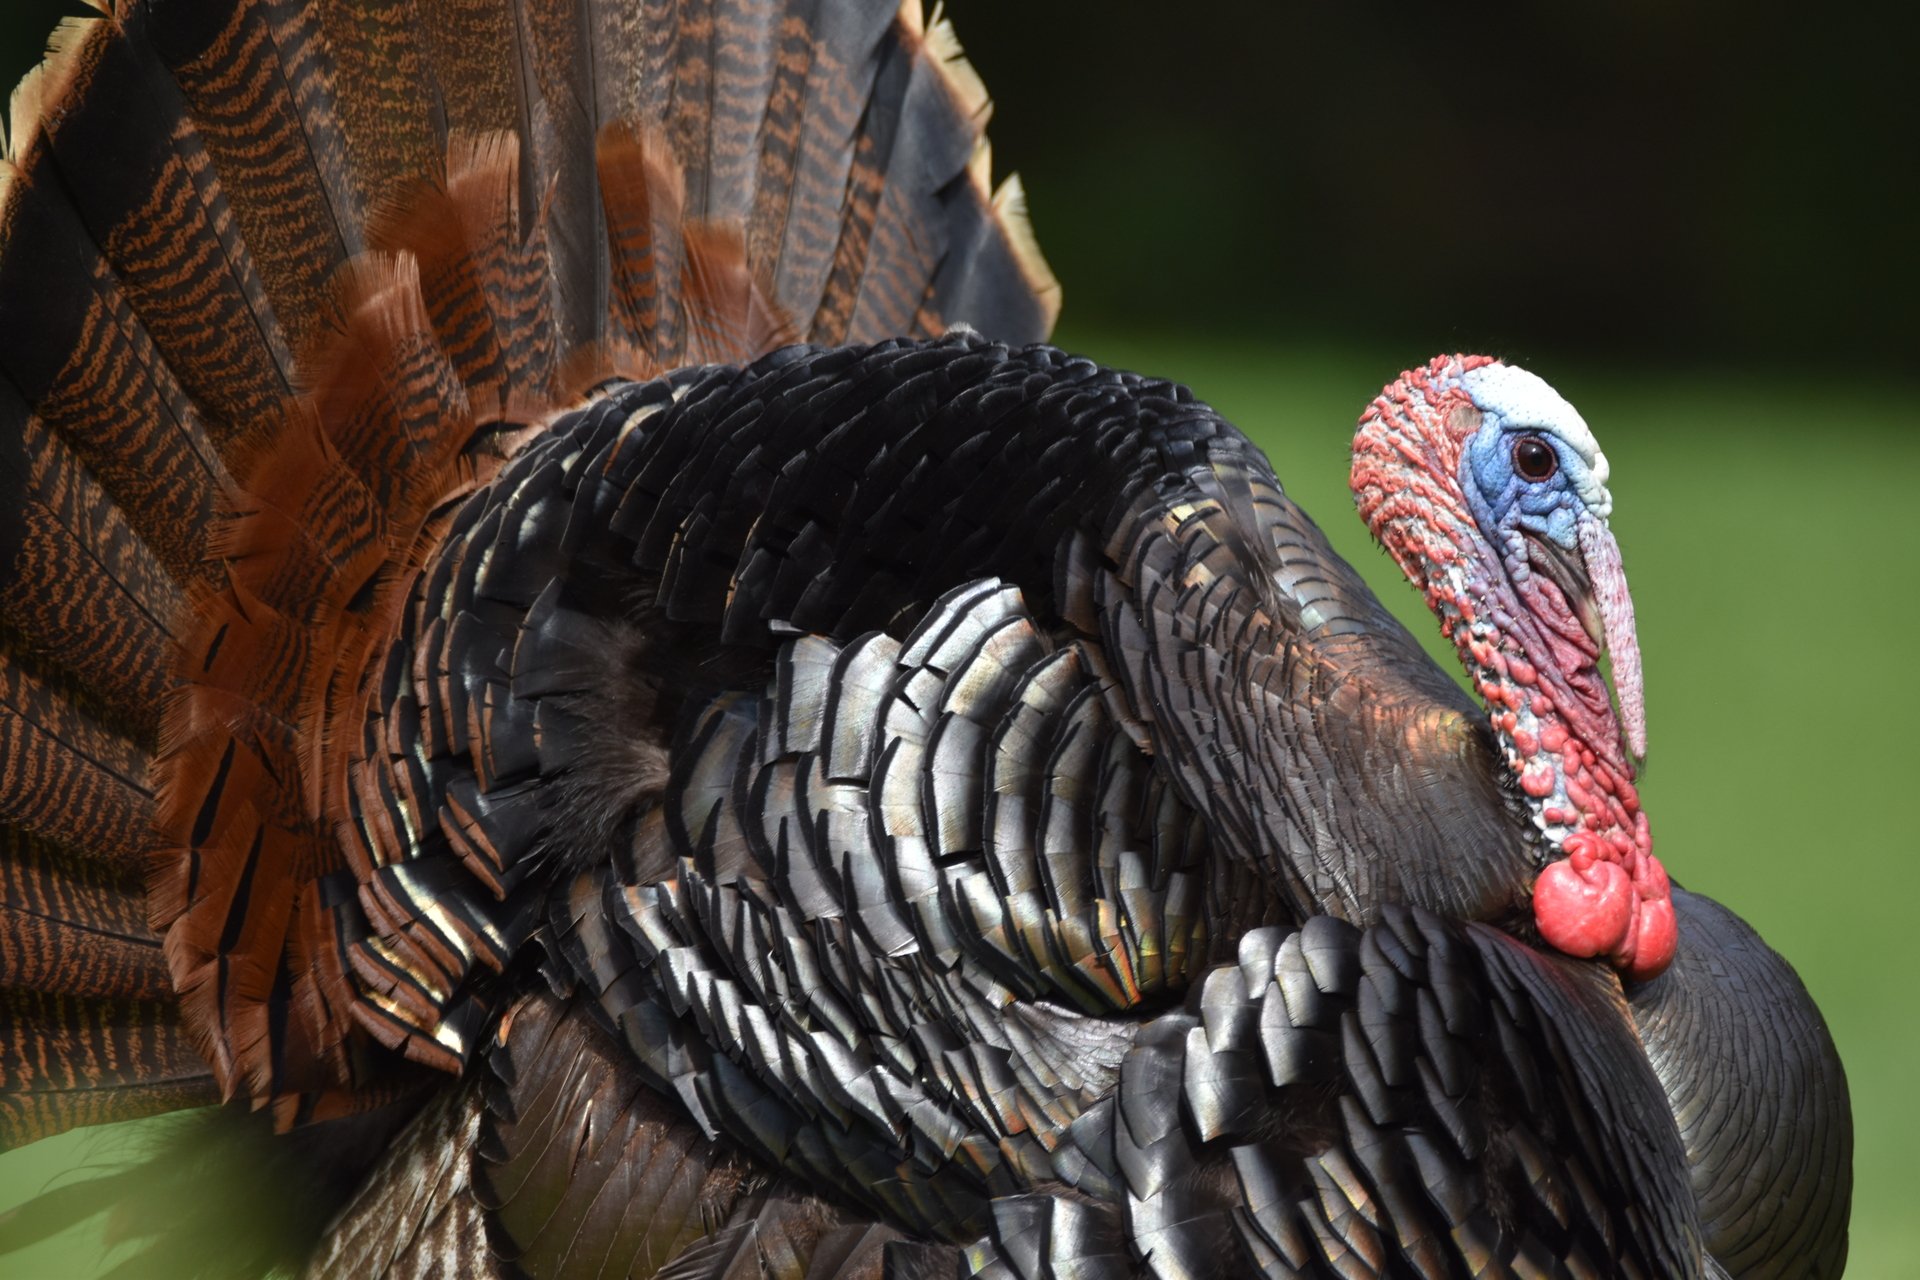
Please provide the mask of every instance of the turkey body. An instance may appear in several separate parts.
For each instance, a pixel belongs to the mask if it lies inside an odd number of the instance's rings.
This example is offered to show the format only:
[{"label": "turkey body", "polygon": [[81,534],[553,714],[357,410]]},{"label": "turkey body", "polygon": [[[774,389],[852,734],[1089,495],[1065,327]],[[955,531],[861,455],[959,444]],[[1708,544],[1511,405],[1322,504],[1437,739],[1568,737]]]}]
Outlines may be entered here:
[{"label": "turkey body", "polygon": [[168,0],[69,26],[16,102],[0,250],[5,586],[1,1134],[12,1144],[72,1126],[212,1102],[257,1118],[212,1143],[302,1206],[285,1233],[212,1261],[131,1191],[152,1264],[423,1275],[1837,1275],[1845,1255],[1849,1129],[1838,1059],[1793,972],[1719,906],[1680,892],[1674,964],[1643,983],[1541,945],[1529,911],[1532,879],[1555,855],[1490,723],[1341,562],[1246,438],[1187,390],[1041,347],[1058,299],[1010,186],[988,188],[983,93],[945,27],[892,4],[470,0],[383,4]]}]

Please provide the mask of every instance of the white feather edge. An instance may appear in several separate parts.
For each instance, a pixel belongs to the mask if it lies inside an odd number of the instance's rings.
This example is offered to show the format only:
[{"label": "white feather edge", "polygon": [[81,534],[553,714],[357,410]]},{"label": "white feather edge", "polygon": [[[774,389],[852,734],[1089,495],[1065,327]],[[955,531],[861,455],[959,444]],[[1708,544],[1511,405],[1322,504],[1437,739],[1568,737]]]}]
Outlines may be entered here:
[{"label": "white feather edge", "polygon": [[979,128],[984,128],[991,114],[992,104],[985,83],[966,56],[951,21],[945,14],[944,5],[936,4],[924,35],[926,50],[965,114],[974,120]]},{"label": "white feather edge", "polygon": [[931,64],[939,73],[961,109],[980,130],[968,166],[969,177],[991,209],[1004,232],[1019,269],[1043,308],[1048,331],[1057,319],[1063,296],[1061,285],[1046,260],[1032,225],[1026,193],[1017,174],[1009,174],[996,189],[991,185],[992,151],[985,130],[992,113],[992,102],[984,82],[964,53],[955,29],[942,4],[935,4],[930,20],[919,23],[920,0],[904,0],[901,19],[910,31],[924,28],[924,47]]},{"label": "white feather edge", "polygon": [[[97,31],[115,29],[110,17],[90,18],[76,16],[63,18],[50,34],[44,59],[24,75],[11,94],[8,111],[9,121],[2,140],[6,157],[19,165],[37,138],[49,106],[64,96],[78,70],[80,49]],[[102,13],[107,12],[99,0],[89,0]]]},{"label": "white feather edge", "polygon": [[1044,257],[1030,218],[1024,187],[1017,173],[1007,175],[992,197],[992,208],[1004,230],[1023,276],[1033,290],[1045,313],[1046,327],[1050,332],[1057,319],[1063,298],[1063,289]]}]

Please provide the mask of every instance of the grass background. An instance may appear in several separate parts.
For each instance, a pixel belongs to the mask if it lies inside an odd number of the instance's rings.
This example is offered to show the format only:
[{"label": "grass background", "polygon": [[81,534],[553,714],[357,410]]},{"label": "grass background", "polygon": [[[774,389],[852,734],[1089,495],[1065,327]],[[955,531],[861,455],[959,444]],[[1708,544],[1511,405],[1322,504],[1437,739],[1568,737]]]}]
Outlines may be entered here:
[{"label": "grass background", "polygon": [[[1658,374],[1615,365],[1535,365],[1592,424],[1613,464],[1614,526],[1627,559],[1646,664],[1651,766],[1642,789],[1659,852],[1678,879],[1733,906],[1796,966],[1827,1016],[1848,1071],[1856,1120],[1856,1191],[1850,1276],[1894,1279],[1917,1274],[1920,1222],[1911,1209],[1920,1101],[1912,1085],[1920,1050],[1908,937],[1920,882],[1913,802],[1920,689],[1913,672],[1920,563],[1920,516],[1910,491],[1920,471],[1920,418],[1904,386],[1849,379]],[[1381,382],[1432,352],[1356,346],[1318,349],[1257,342],[1083,332],[1067,327],[1060,342],[1105,361],[1185,380],[1263,444],[1290,490],[1419,635],[1438,638],[1430,617],[1353,516],[1345,482],[1351,423]],[[69,1135],[0,1157],[0,1208],[61,1181],[89,1157],[89,1137]],[[8,1275],[93,1276],[104,1259],[97,1228],[76,1230],[9,1261]]]}]

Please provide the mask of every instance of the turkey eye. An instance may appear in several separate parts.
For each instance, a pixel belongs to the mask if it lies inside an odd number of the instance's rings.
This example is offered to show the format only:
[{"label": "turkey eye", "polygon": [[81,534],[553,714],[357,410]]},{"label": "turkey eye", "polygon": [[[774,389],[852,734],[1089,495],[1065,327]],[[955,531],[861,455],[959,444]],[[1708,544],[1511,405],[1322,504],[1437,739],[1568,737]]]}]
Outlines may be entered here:
[{"label": "turkey eye", "polygon": [[1518,438],[1513,447],[1513,462],[1520,475],[1531,481],[1542,481],[1551,477],[1557,469],[1557,456],[1554,450],[1538,437],[1529,435]]}]

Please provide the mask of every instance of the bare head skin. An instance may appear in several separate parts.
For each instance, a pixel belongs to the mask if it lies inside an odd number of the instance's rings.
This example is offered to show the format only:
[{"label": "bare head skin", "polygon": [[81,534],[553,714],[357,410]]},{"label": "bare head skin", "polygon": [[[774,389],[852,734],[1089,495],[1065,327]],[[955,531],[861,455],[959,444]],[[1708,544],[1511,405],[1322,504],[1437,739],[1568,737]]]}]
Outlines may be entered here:
[{"label": "bare head skin", "polygon": [[[1356,433],[1351,483],[1362,518],[1435,611],[1487,706],[1494,729],[1544,843],[1554,857],[1535,881],[1532,906],[1541,934],[1550,945],[1576,956],[1604,956],[1628,977],[1647,979],[1664,969],[1675,951],[1676,929],[1667,876],[1655,856],[1633,778],[1647,745],[1641,672],[1632,608],[1617,543],[1609,529],[1608,462],[1581,416],[1541,379],[1487,357],[1448,355],[1405,374],[1372,402]],[[1617,705],[1598,667],[1603,654],[1610,657]]]}]

